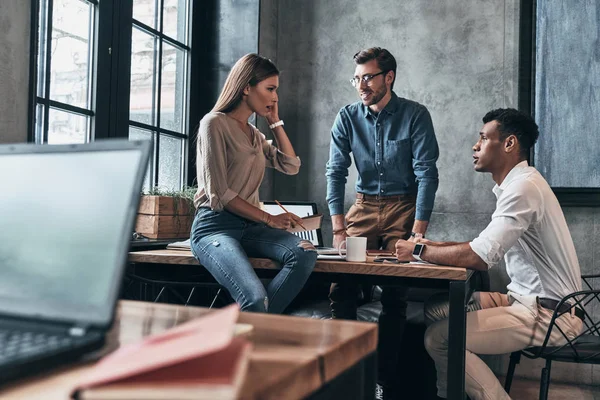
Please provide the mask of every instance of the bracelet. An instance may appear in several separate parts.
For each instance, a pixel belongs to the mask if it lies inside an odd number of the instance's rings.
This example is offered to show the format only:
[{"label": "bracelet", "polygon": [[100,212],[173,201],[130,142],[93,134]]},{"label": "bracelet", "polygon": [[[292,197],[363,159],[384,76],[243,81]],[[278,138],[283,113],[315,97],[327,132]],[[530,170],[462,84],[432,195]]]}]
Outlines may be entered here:
[{"label": "bracelet", "polygon": [[340,229],[334,230],[332,232],[334,235],[337,234],[344,232],[346,232],[346,227]]},{"label": "bracelet", "polygon": [[283,126],[284,125],[284,121],[282,120],[280,120],[276,122],[270,125],[269,124],[269,129],[271,129],[271,130],[279,126]]},{"label": "bracelet", "polygon": [[420,233],[411,232],[410,236],[416,238],[425,238],[424,234]]}]

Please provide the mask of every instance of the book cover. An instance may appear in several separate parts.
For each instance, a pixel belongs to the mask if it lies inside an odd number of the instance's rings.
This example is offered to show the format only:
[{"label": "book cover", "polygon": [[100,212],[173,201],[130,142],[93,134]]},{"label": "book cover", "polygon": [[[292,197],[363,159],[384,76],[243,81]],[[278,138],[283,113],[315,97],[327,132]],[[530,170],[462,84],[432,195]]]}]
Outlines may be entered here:
[{"label": "book cover", "polygon": [[[235,325],[239,312],[239,307],[235,304],[212,312],[159,334],[150,336],[140,342],[123,346],[100,361],[75,389],[81,399],[143,399],[234,398],[242,381],[251,345],[242,336],[232,340],[236,330]],[[201,397],[208,393],[208,397]]]}]

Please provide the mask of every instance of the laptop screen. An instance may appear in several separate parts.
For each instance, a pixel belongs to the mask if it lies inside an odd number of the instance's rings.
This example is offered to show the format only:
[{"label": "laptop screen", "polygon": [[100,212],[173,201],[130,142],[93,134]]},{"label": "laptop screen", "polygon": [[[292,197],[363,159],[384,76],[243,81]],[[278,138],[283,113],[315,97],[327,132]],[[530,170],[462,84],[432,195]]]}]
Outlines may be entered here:
[{"label": "laptop screen", "polygon": [[134,219],[137,212],[140,191],[150,146],[148,142],[113,141],[71,146],[12,146],[13,151],[7,150],[7,146],[0,146],[0,313],[12,315],[104,325],[110,323],[121,281]]}]

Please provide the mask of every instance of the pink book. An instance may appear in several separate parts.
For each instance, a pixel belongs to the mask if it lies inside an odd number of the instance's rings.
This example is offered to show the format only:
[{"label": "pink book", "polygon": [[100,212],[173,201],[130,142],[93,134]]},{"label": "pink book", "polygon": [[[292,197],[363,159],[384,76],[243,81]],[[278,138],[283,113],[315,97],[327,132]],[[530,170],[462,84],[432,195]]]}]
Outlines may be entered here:
[{"label": "pink book", "polygon": [[197,399],[227,399],[236,397],[244,377],[251,344],[242,338],[232,339],[239,310],[238,305],[232,305],[183,324],[162,333],[145,338],[142,342],[124,346],[101,360],[84,380],[76,388],[81,399]]}]

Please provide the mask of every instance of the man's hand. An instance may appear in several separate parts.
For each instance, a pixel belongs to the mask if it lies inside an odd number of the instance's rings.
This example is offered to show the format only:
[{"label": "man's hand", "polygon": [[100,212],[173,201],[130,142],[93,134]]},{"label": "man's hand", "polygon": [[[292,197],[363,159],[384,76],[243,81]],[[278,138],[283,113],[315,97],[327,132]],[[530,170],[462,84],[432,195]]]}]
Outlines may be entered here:
[{"label": "man's hand", "polygon": [[333,235],[333,247],[339,250],[339,247],[348,236],[345,230],[341,232]]},{"label": "man's hand", "polygon": [[415,242],[401,239],[397,241],[395,246],[396,250],[396,257],[401,261],[414,261],[412,254],[415,246]]}]

